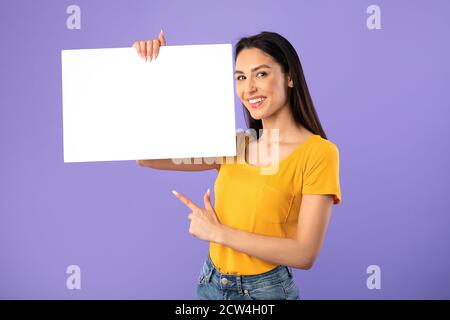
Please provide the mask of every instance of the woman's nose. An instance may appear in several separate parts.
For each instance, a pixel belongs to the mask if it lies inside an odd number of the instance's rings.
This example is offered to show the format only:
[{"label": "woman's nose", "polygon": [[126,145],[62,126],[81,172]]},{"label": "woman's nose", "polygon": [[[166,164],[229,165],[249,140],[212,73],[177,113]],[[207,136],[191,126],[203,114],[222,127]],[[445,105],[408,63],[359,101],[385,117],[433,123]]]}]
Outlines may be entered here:
[{"label": "woman's nose", "polygon": [[251,92],[255,91],[256,88],[255,85],[254,81],[251,79],[249,79],[246,84],[246,88],[245,88],[247,92]]}]

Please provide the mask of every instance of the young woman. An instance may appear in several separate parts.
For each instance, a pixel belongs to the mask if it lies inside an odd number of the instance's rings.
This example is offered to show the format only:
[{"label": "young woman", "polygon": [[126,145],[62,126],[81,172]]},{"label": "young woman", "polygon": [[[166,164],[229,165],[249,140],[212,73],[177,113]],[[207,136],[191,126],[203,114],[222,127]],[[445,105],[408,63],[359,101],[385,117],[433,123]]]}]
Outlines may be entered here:
[{"label": "young woman", "polygon": [[[191,222],[189,232],[198,238],[210,242],[210,249],[199,276],[196,294],[198,299],[299,299],[299,291],[293,280],[292,268],[310,270],[319,253],[325,236],[333,205],[341,202],[339,176],[339,151],[335,144],[327,140],[311,99],[298,55],[292,45],[281,35],[271,32],[262,32],[256,35],[240,39],[235,47],[235,77],[237,94],[242,101],[248,126],[255,134],[237,133],[237,155],[230,161],[224,157],[212,164],[176,164],[170,159],[148,160],[138,160],[139,165],[164,170],[201,170],[218,169],[218,175],[215,184],[215,207],[211,205],[209,188],[204,197],[204,209],[197,205],[179,192],[174,192],[177,198],[193,211],[188,216]],[[144,59],[157,58],[160,46],[167,45],[162,30],[157,40],[137,41],[133,45]],[[269,150],[269,161],[251,160],[255,150],[262,150],[262,146]],[[262,171],[275,166],[276,170]]]}]

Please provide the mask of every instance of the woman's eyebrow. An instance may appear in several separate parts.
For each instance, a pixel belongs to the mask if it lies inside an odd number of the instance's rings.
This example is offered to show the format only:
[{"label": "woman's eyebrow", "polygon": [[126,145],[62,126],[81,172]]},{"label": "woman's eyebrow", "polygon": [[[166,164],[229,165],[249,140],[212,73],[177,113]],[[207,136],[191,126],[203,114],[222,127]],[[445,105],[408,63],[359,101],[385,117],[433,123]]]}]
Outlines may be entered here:
[{"label": "woman's eyebrow", "polygon": [[[250,70],[253,72],[261,68],[271,68],[271,67],[265,64],[261,65],[260,65]],[[237,70],[233,73],[235,74],[240,73],[242,74],[245,73],[239,70]]]}]

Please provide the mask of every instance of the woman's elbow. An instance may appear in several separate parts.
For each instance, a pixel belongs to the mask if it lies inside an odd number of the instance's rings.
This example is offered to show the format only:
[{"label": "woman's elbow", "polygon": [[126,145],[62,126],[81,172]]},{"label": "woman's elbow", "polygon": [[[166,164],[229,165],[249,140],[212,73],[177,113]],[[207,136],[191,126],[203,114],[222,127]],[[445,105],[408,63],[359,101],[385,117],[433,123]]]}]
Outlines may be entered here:
[{"label": "woman's elbow", "polygon": [[306,264],[305,264],[303,269],[305,270],[309,270],[313,267],[314,263],[315,262],[310,262]]},{"label": "woman's elbow", "polygon": [[136,163],[140,166],[144,166],[145,165],[144,160],[136,160]]},{"label": "woman's elbow", "polygon": [[293,266],[295,268],[305,270],[310,270],[312,268],[313,264],[314,263],[300,263],[302,264],[297,264]]},{"label": "woman's elbow", "polygon": [[296,264],[292,267],[299,269],[306,270],[310,270],[313,266],[315,261],[315,257],[305,257],[303,254],[302,256],[298,258]]},{"label": "woman's elbow", "polygon": [[148,167],[152,168],[152,160],[136,160],[136,162],[139,166],[144,167]]}]

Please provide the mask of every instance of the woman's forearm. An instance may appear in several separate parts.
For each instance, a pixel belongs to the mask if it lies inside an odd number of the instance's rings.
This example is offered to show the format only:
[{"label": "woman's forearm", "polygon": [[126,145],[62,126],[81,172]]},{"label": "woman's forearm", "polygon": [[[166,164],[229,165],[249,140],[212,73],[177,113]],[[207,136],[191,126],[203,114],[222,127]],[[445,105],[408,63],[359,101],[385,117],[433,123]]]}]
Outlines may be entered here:
[{"label": "woman's forearm", "polygon": [[313,257],[303,245],[294,239],[284,238],[265,236],[240,230],[222,225],[215,242],[233,249],[275,264],[280,264],[296,268],[305,269],[310,269],[313,263]]},{"label": "woman's forearm", "polygon": [[215,162],[211,164],[206,163],[202,162],[204,158],[190,158],[190,160],[185,160],[188,162],[183,162],[177,158],[175,162],[171,159],[145,159],[136,161],[140,166],[147,167],[160,170],[188,171],[199,171],[216,169],[220,169],[220,162]]}]

